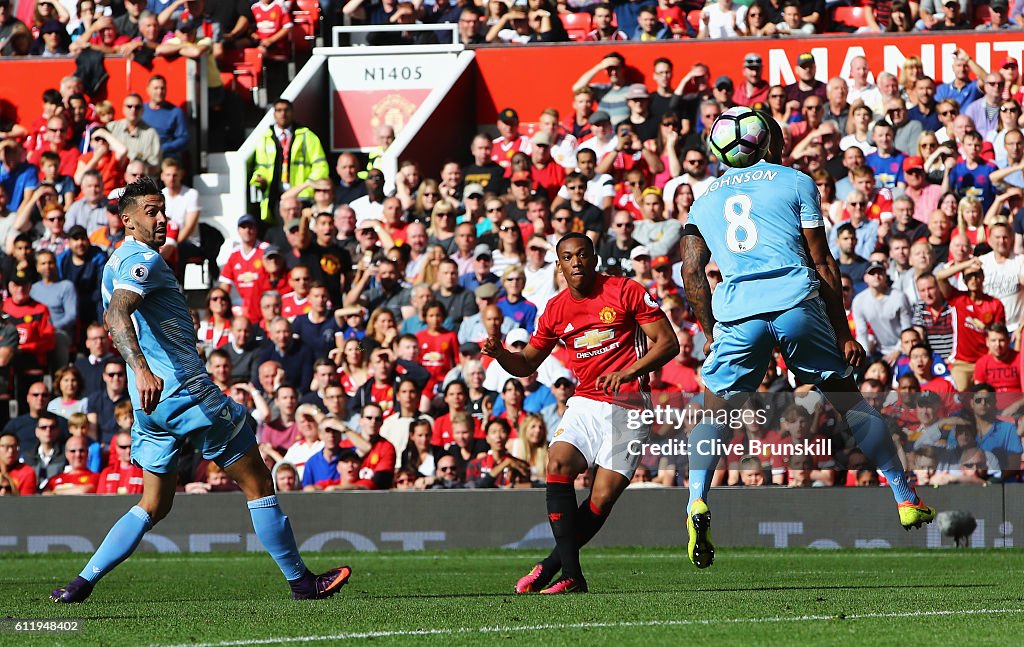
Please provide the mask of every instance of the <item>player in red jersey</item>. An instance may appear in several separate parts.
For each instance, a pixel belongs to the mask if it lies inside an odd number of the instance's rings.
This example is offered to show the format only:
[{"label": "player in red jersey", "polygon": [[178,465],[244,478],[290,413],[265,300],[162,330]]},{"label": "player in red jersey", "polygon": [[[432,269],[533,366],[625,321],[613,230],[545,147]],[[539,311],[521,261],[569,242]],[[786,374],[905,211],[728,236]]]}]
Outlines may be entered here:
[{"label": "player in red jersey", "polygon": [[[487,339],[482,350],[515,377],[532,375],[560,341],[569,349],[569,365],[580,382],[552,439],[547,458],[547,511],[557,548],[517,583],[516,592],[567,593],[588,591],[579,560],[579,549],[598,532],[615,502],[630,482],[641,455],[634,448],[649,437],[651,427],[628,421],[629,409],[616,403],[632,398],[631,408],[638,408],[649,393],[646,376],[679,354],[677,338],[664,314],[639,284],[625,277],[613,277],[597,272],[597,257],[592,241],[582,233],[568,233],[556,245],[557,263],[569,287],[550,300],[528,345],[520,352],[507,351],[496,334]],[[577,507],[573,484],[576,476],[597,464],[590,497]],[[548,586],[560,569],[562,577]]]}]

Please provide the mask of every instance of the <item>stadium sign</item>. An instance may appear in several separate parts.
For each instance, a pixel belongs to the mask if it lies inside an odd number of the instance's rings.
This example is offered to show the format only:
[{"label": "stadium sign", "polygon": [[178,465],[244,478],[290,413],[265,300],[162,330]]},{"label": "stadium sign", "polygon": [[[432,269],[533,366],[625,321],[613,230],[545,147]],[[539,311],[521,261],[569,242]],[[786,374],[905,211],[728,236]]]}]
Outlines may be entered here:
[{"label": "stadium sign", "polygon": [[[303,553],[326,551],[369,551],[507,547],[545,549],[554,544],[544,512],[544,489],[524,490],[467,490],[412,492],[297,493],[281,495],[282,506],[290,518]],[[745,546],[838,548],[949,547],[953,541],[941,535],[938,524],[907,534],[899,524],[888,488],[717,488],[714,493],[715,541],[720,548]],[[5,524],[0,528],[0,552],[93,552],[111,525],[137,499],[126,495],[5,498],[0,505]],[[143,539],[142,550],[170,553],[261,550],[240,493],[179,496],[169,517]],[[594,544],[601,546],[677,546],[686,541],[681,512],[686,503],[687,489],[631,487]],[[1007,548],[1024,542],[1017,520],[1024,516],[1024,501],[1001,487],[947,486],[929,491],[927,501],[941,510],[969,510],[977,520],[970,547]],[[75,535],[62,532],[59,520],[76,518]]]}]

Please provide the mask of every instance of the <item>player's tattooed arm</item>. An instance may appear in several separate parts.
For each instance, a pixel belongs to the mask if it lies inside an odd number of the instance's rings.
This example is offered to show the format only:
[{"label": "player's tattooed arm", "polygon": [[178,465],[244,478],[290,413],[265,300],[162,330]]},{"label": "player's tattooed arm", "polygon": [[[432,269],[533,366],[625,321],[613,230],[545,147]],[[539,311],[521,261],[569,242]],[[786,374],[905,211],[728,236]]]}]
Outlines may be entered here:
[{"label": "player's tattooed arm", "polygon": [[688,225],[684,232],[681,242],[682,275],[685,295],[698,320],[705,335],[710,342],[712,338],[715,321],[711,306],[711,288],[706,275],[706,268],[711,259],[711,253],[704,239]]},{"label": "player's tattooed arm", "polygon": [[141,406],[146,413],[151,413],[159,401],[163,383],[161,379],[153,374],[140,346],[132,315],[142,302],[143,296],[129,290],[117,289],[112,294],[105,317],[105,321],[115,347],[135,374],[137,388],[139,393]]},{"label": "player's tattooed arm", "polygon": [[142,352],[132,318],[134,312],[142,302],[142,295],[123,289],[113,291],[106,314],[106,324],[111,336],[114,345],[125,361],[133,370],[148,369],[148,363]]}]

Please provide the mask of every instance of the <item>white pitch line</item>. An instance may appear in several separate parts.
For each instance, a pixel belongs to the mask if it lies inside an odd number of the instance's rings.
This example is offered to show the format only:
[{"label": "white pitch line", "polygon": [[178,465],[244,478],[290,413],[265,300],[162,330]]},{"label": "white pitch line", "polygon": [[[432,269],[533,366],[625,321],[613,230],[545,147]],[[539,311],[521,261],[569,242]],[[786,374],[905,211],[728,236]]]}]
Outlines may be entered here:
[{"label": "white pitch line", "polygon": [[[820,549],[812,551],[789,555],[795,558],[835,557],[841,554],[843,558],[858,557],[875,559],[884,558],[924,558],[963,557],[965,553],[948,549],[924,549],[920,552],[899,552],[886,549],[850,549],[841,553],[835,550]],[[464,554],[425,554],[415,551],[348,552],[344,554],[356,563],[363,555],[376,560],[420,560],[433,561],[456,560],[511,560],[526,555],[528,551],[517,549],[507,555],[482,555],[468,556]],[[179,556],[159,555],[151,553],[136,554],[131,557],[130,563],[145,562],[172,562],[221,561],[225,562],[248,561],[264,553],[260,551],[244,555],[218,556],[214,553],[183,553]],[[619,559],[641,560],[648,559],[688,559],[687,553],[625,554],[585,553],[586,560]],[[726,553],[728,560],[755,559],[761,560],[765,557],[764,553]],[[48,555],[47,559],[81,560],[83,554],[64,554],[60,555]],[[786,556],[786,549],[765,549],[780,551],[780,556]],[[322,558],[318,553],[309,553],[315,558]]]},{"label": "white pitch line", "polygon": [[607,623],[574,623],[508,626],[496,626],[382,631],[358,632],[316,636],[304,636],[251,639],[210,643],[192,643],[170,646],[175,647],[238,647],[250,645],[336,641],[396,637],[505,633],[583,629],[606,629],[654,627],[698,626],[734,624],[768,624],[794,622],[812,622],[834,620],[850,620],[939,616],[992,615],[1024,613],[1024,608],[1010,609],[974,609],[922,611],[905,613],[901,612],[851,614],[842,616],[828,615],[809,615],[786,617],[780,616],[756,618],[738,618],[719,620],[661,620]]}]

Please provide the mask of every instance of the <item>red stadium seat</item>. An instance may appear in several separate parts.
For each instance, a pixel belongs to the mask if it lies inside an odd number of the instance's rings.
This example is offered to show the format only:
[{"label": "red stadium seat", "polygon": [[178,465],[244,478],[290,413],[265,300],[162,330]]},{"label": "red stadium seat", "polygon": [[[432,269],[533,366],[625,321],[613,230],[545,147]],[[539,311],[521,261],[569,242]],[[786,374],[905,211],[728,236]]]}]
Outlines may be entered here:
[{"label": "red stadium seat", "polygon": [[539,127],[539,123],[535,122],[520,122],[520,132],[530,138],[538,131]]},{"label": "red stadium seat", "polygon": [[320,6],[318,0],[297,0],[293,4],[293,10],[299,10],[314,13],[319,17],[320,13]]},{"label": "red stadium seat", "polygon": [[[230,53],[234,55],[231,63],[236,89],[244,90],[245,93],[239,92],[244,97],[248,96],[255,105],[262,107],[265,103],[262,98],[262,89],[264,73],[263,53],[257,48],[248,48],[241,51],[241,56],[236,55],[237,50]],[[230,52],[225,52],[226,57]]]},{"label": "red stadium seat", "polygon": [[853,28],[866,27],[867,23],[865,17],[865,7],[836,7],[833,12],[833,22],[841,24]]},{"label": "red stadium seat", "polygon": [[590,13],[580,12],[578,13],[564,13],[559,15],[565,29],[571,40],[583,40],[592,29],[591,17]]},{"label": "red stadium seat", "polygon": [[314,13],[302,10],[296,10],[292,12],[293,16],[293,28],[291,33],[291,37],[294,47],[295,53],[304,56],[310,52],[315,44],[319,31],[320,17],[318,11]]},{"label": "red stadium seat", "polygon": [[699,32],[701,27],[702,21],[702,10],[692,10],[687,13],[686,17],[689,24],[691,28]]},{"label": "red stadium seat", "polygon": [[594,28],[590,20],[590,14],[585,12],[578,13],[559,13],[558,15],[562,20],[562,25],[565,29],[565,33],[569,35],[569,40],[584,40],[590,32]]}]

